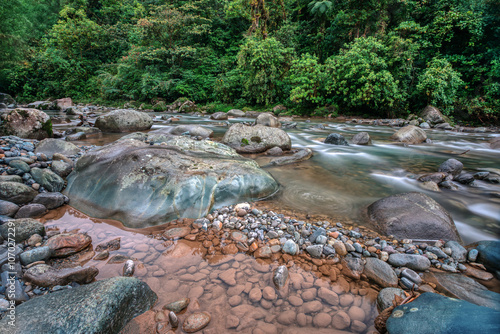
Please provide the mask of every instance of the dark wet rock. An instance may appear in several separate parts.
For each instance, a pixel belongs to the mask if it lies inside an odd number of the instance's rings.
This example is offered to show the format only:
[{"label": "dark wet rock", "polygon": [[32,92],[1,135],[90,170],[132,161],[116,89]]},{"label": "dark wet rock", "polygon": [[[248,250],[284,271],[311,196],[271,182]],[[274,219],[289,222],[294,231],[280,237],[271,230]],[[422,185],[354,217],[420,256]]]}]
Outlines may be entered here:
[{"label": "dark wet rock", "polygon": [[66,196],[61,193],[57,192],[51,192],[49,193],[41,193],[36,196],[33,201],[33,203],[43,204],[47,209],[51,210],[59,207],[63,205],[69,201],[69,200]]},{"label": "dark wet rock", "polygon": [[454,177],[458,176],[462,172],[463,166],[463,164],[459,161],[455,159],[448,159],[440,165],[438,171],[441,172],[447,173],[453,175]]},{"label": "dark wet rock", "polygon": [[123,263],[130,259],[127,255],[119,254],[115,255],[113,257],[108,260],[107,264],[116,264]]},{"label": "dark wet rock", "polygon": [[483,333],[492,334],[500,332],[500,312],[494,310],[486,307],[477,306],[466,301],[453,299],[429,292],[423,294],[412,302],[396,307],[387,321],[387,329],[389,334],[431,334],[435,333],[450,334]]},{"label": "dark wet rock", "polygon": [[119,237],[108,241],[100,243],[100,244],[96,246],[95,250],[96,252],[100,252],[106,250],[110,251],[119,250],[120,248],[121,238]]},{"label": "dark wet rock", "polygon": [[40,217],[46,213],[47,212],[47,208],[43,205],[41,204],[31,203],[20,208],[17,212],[15,216],[16,219],[23,218],[36,218]]},{"label": "dark wet rock", "polygon": [[156,133],[170,134],[175,135],[180,135],[187,134],[191,136],[196,137],[208,138],[212,136],[213,132],[212,130],[203,127],[198,125],[186,124],[182,124],[184,125],[179,125],[172,128],[168,128],[165,130],[162,129],[149,132],[149,136]]},{"label": "dark wet rock", "polygon": [[237,109],[232,109],[227,112],[228,117],[229,116],[238,117],[245,117],[245,112],[241,110]]},{"label": "dark wet rock", "polygon": [[46,189],[51,192],[60,192],[64,187],[64,180],[58,175],[48,169],[33,168],[31,171],[34,180]]},{"label": "dark wet rock", "polygon": [[393,302],[395,298],[395,296],[399,296],[403,301],[406,297],[406,296],[403,290],[398,288],[392,288],[388,287],[390,288],[385,288],[381,290],[378,294],[377,299],[377,304],[380,310],[381,311],[386,310],[385,309],[390,307],[393,306]]},{"label": "dark wet rock", "polygon": [[385,262],[375,258],[366,258],[366,262],[365,264],[363,273],[370,279],[382,287],[397,287],[398,283],[398,279],[392,267]]},{"label": "dark wet rock", "polygon": [[469,185],[473,183],[475,179],[474,176],[474,174],[470,173],[462,173],[454,178],[454,181],[458,182],[462,184]]},{"label": "dark wet rock", "polygon": [[399,194],[384,198],[375,202],[369,206],[367,211],[369,222],[381,233],[385,235],[393,235],[397,238],[421,239],[434,240],[438,239],[449,240],[460,240],[460,238],[450,214],[440,205],[431,198],[422,193],[414,192]]},{"label": "dark wet rock", "polygon": [[59,139],[43,139],[39,144],[35,150],[35,154],[39,154],[43,153],[50,159],[53,157],[54,153],[59,153],[67,156],[72,155],[79,153],[80,149],[75,145],[69,142]]},{"label": "dark wet rock", "polygon": [[411,125],[404,127],[399,130],[391,136],[391,139],[396,141],[401,142],[408,144],[417,144],[425,142],[427,138],[425,131],[418,127]]},{"label": "dark wet rock", "polygon": [[163,306],[163,309],[175,312],[175,313],[179,313],[180,312],[188,306],[190,302],[190,299],[188,298],[183,298],[183,299],[167,304]]},{"label": "dark wet rock", "polygon": [[122,221],[127,227],[144,227],[166,222],[180,217],[197,218],[204,216],[215,206],[230,202],[235,203],[267,197],[278,190],[278,185],[271,175],[263,170],[252,160],[241,157],[232,149],[222,144],[209,141],[198,141],[183,137],[173,137],[168,145],[149,145],[136,140],[121,140],[96,150],[92,150],[79,159],[73,172],[68,178],[68,185],[64,193],[72,200],[72,206],[95,217],[116,219]]},{"label": "dark wet rock", "polygon": [[0,103],[2,103],[8,106],[9,105],[16,104],[16,101],[8,94],[4,93],[0,93]]},{"label": "dark wet rock", "polygon": [[[44,333],[68,333],[77,334],[118,333],[133,318],[152,308],[157,299],[156,295],[146,284],[135,278],[115,277],[87,285],[65,290],[35,298],[17,307],[16,312],[16,333],[21,334]],[[0,323],[1,328],[7,328],[8,319],[4,318]]]},{"label": "dark wet rock", "polygon": [[92,267],[80,267],[57,269],[45,264],[40,264],[28,269],[25,273],[23,277],[25,281],[30,282],[38,286],[45,287],[52,287],[58,285],[66,285],[72,282],[75,282],[79,284],[87,284],[93,281],[99,272],[98,268]]},{"label": "dark wet rock", "polygon": [[16,204],[8,201],[2,200],[0,200],[0,215],[4,215],[6,216],[13,217],[19,209],[19,206]]},{"label": "dark wet rock", "polygon": [[270,113],[262,113],[257,116],[255,123],[256,124],[271,127],[277,128],[281,127],[281,124],[279,120],[275,116]]},{"label": "dark wet rock", "polygon": [[21,183],[15,182],[0,182],[0,200],[5,200],[17,204],[24,204],[32,201],[38,193],[31,187]]},{"label": "dark wet rock", "polygon": [[[11,221],[15,230],[15,235],[14,240],[18,243],[28,239],[33,235],[36,234],[43,236],[45,235],[45,228],[43,224],[34,219],[28,218],[21,219],[16,219]],[[4,224],[0,226],[0,233],[4,239],[8,240],[9,234],[9,230],[8,226]]]},{"label": "dark wet rock", "polygon": [[187,333],[193,333],[198,331],[204,328],[208,325],[211,320],[211,315],[207,312],[203,312],[199,313],[195,313],[188,316],[184,321],[183,326],[183,330]]},{"label": "dark wet rock", "polygon": [[439,182],[439,187],[441,187],[447,189],[453,190],[457,190],[458,188],[457,184],[451,181],[444,181],[440,183]]},{"label": "dark wet rock", "polygon": [[1,113],[0,117],[2,125],[0,128],[0,136],[13,135],[21,138],[25,138],[41,140],[52,136],[52,124],[48,115],[42,111],[34,109],[20,108]]},{"label": "dark wet rock", "polygon": [[372,143],[371,139],[368,133],[366,132],[358,132],[351,140],[352,144],[359,145],[371,145]]},{"label": "dark wet rock", "polygon": [[52,251],[53,257],[65,257],[77,253],[90,245],[92,240],[91,237],[86,234],[80,233],[73,234],[71,233],[63,233],[54,236],[50,238],[45,242],[44,246],[48,246]]},{"label": "dark wet rock", "polygon": [[300,162],[307,160],[311,158],[313,154],[312,150],[308,148],[302,148],[297,151],[297,152],[290,156],[285,156],[272,159],[267,166],[279,166]]},{"label": "dark wet rock", "polygon": [[342,271],[343,274],[356,280],[359,280],[362,273],[363,273],[364,267],[363,259],[356,257],[348,255],[341,262],[343,268]]},{"label": "dark wet rock", "polygon": [[496,277],[500,279],[500,241],[496,240],[497,241],[481,241],[477,243],[478,257],[478,262],[482,263],[486,268],[494,272]]},{"label": "dark wet rock", "polygon": [[441,182],[447,177],[447,174],[442,172],[437,172],[439,173],[432,173],[423,175],[418,178],[418,181],[423,182],[427,182],[431,181],[439,184]]},{"label": "dark wet rock", "polygon": [[463,275],[454,273],[431,272],[424,274],[424,281],[436,284],[436,290],[451,297],[462,299],[475,304],[492,308],[500,311],[500,294],[490,291],[484,286],[473,279]]},{"label": "dark wet rock", "polygon": [[223,112],[216,112],[210,116],[210,119],[217,120],[227,120],[228,118],[228,117],[227,113]]},{"label": "dark wet rock", "polygon": [[47,260],[51,255],[51,251],[49,247],[38,247],[22,253],[20,256],[21,263],[25,266],[29,264],[34,262]]},{"label": "dark wet rock", "polygon": [[94,258],[94,260],[99,261],[104,260],[110,257],[108,256],[110,255],[108,250],[105,250],[97,254]]},{"label": "dark wet rock", "polygon": [[105,115],[100,116],[96,119],[95,126],[104,132],[112,132],[116,133],[140,131],[150,129],[153,124],[153,120],[148,114],[128,109],[121,109],[112,111]]},{"label": "dark wet rock", "polygon": [[340,145],[345,146],[349,146],[349,145],[345,138],[341,135],[336,133],[331,133],[333,134],[329,134],[324,141],[325,144]]},{"label": "dark wet rock", "polygon": [[[24,289],[25,287],[21,284],[20,280],[16,279],[14,282],[14,286],[10,283],[6,285],[7,290],[13,292],[12,296],[10,293],[6,295],[7,299],[14,301],[17,304],[28,301],[29,300],[29,296],[25,293]],[[1,328],[6,328],[4,327],[0,327]]]},{"label": "dark wet rock", "polygon": [[424,271],[430,268],[431,263],[427,257],[419,255],[411,254],[404,254],[396,253],[390,255],[388,261],[392,266],[397,267],[407,267],[414,270],[420,271]]},{"label": "dark wet rock", "polygon": [[427,122],[433,125],[436,124],[444,123],[447,121],[444,115],[440,112],[438,108],[434,107],[435,106],[427,105],[422,111],[420,115],[421,118],[423,119]]},{"label": "dark wet rock", "polygon": [[233,148],[240,153],[260,153],[274,147],[279,147],[283,150],[290,150],[291,146],[291,140],[287,133],[281,129],[268,127],[262,125],[248,126],[241,124],[233,124],[225,134],[222,140],[223,143]]},{"label": "dark wet rock", "polygon": [[467,250],[461,245],[458,242],[454,241],[448,241],[444,246],[451,249],[451,256],[455,261],[460,262],[465,262],[467,253]]},{"label": "dark wet rock", "polygon": [[288,278],[288,270],[286,266],[285,265],[281,265],[274,271],[273,278],[273,282],[278,290],[284,287]]}]

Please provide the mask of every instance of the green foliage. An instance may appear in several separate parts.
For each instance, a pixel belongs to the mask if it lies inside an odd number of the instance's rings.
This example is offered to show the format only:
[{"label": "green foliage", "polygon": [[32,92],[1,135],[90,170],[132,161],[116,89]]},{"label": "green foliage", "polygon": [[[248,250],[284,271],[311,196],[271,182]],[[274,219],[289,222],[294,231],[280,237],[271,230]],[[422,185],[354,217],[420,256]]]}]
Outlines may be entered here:
[{"label": "green foliage", "polygon": [[238,55],[238,68],[242,76],[242,82],[244,87],[243,96],[253,103],[269,105],[285,98],[284,93],[284,85],[282,81],[289,68],[294,55],[293,50],[289,48],[285,48],[276,38],[271,37],[266,39],[250,38],[243,44]]},{"label": "green foliage", "polygon": [[399,83],[389,70],[389,65],[387,59],[388,48],[378,40],[372,37],[356,39],[342,50],[339,55],[328,58],[325,63],[325,89],[332,102],[344,111],[355,110],[363,110],[380,111],[390,113],[391,109],[396,107],[398,102],[402,99],[403,95],[399,88]]},{"label": "green foliage", "polygon": [[318,62],[318,58],[307,53],[301,56],[300,58],[293,61],[290,70],[288,80],[293,88],[290,92],[290,100],[295,103],[303,103],[318,104],[323,101],[323,95],[320,89],[320,87],[323,77],[321,66]]},{"label": "green foliage", "polygon": [[418,81],[417,90],[426,97],[428,104],[434,105],[443,110],[446,115],[450,115],[453,109],[453,105],[457,97],[457,92],[464,84],[460,77],[460,74],[454,70],[449,62],[444,59],[436,57],[428,65],[427,69],[419,76]]}]

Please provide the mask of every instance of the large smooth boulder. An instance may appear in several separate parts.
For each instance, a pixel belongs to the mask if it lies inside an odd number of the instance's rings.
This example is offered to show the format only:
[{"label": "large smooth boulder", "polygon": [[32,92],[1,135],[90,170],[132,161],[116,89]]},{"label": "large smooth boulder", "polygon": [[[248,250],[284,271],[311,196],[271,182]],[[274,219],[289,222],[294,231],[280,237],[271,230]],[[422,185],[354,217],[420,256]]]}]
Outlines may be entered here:
[{"label": "large smooth boulder", "polygon": [[36,109],[18,108],[0,114],[1,121],[0,130],[0,136],[13,135],[21,138],[25,138],[41,140],[45,138],[51,137],[53,133],[52,128],[52,123],[49,116],[44,112]]},{"label": "large smooth boulder", "polygon": [[30,202],[37,196],[38,192],[33,189],[33,188],[21,183],[15,182],[10,182],[4,181],[6,182],[0,182],[0,200],[5,200],[17,204],[24,204]]},{"label": "large smooth boulder", "polygon": [[463,164],[459,161],[455,159],[448,159],[439,166],[438,171],[439,172],[450,174],[454,177],[460,175],[463,169]]},{"label": "large smooth boulder", "polygon": [[257,124],[265,126],[277,128],[281,127],[281,124],[279,120],[275,116],[270,113],[263,113],[259,114],[255,121],[255,124]]},{"label": "large smooth boulder", "polygon": [[387,330],[389,334],[432,334],[436,333],[445,334],[466,334],[471,333],[494,334],[500,332],[500,312],[494,310],[490,308],[475,305],[465,301],[446,297],[430,292],[426,292],[413,301],[413,302],[396,307],[387,321]]},{"label": "large smooth boulder", "polygon": [[291,140],[287,133],[281,129],[264,126],[262,125],[248,126],[241,124],[233,124],[225,134],[222,140],[223,143],[233,148],[240,153],[261,153],[273,147],[279,147],[283,150],[290,150],[291,146]]},{"label": "large smooth boulder", "polygon": [[352,143],[356,145],[371,145],[372,143],[371,139],[368,133],[366,132],[359,132],[351,139]]},{"label": "large smooth boulder", "polygon": [[51,160],[54,154],[55,153],[59,153],[68,156],[77,154],[81,150],[77,146],[69,142],[63,140],[57,139],[43,139],[38,145],[35,150],[35,154],[41,153],[45,154]]},{"label": "large smooth boulder", "polygon": [[485,241],[479,241],[476,248],[478,251],[478,261],[484,265],[488,269],[494,272],[500,280],[500,241],[496,240],[495,241],[491,240],[487,240]]},{"label": "large smooth boulder", "polygon": [[63,111],[73,106],[73,102],[71,98],[67,97],[68,98],[63,98],[55,100],[55,104],[57,109]]},{"label": "large smooth boulder", "polygon": [[401,142],[408,144],[417,144],[427,141],[427,136],[425,131],[418,127],[411,125],[406,126],[400,129],[389,138],[396,141]]},{"label": "large smooth boulder", "polygon": [[104,132],[112,132],[116,133],[140,131],[147,130],[151,128],[153,124],[153,119],[148,114],[129,109],[119,109],[110,112],[107,114],[100,116],[96,119],[95,126]]},{"label": "large smooth boulder", "polygon": [[68,177],[68,184],[65,193],[71,200],[73,206],[94,217],[118,219],[129,227],[142,227],[161,224],[180,217],[197,218],[204,216],[214,207],[264,198],[278,191],[278,185],[271,175],[262,169],[252,160],[241,157],[232,149],[222,144],[209,141],[198,141],[182,136],[170,136],[160,145],[152,145],[133,139],[124,139],[90,152],[79,159],[73,172]]},{"label": "large smooth boulder", "polygon": [[28,108],[32,108],[42,110],[54,110],[58,107],[56,107],[56,102],[54,101],[36,101],[29,104],[28,103]]},{"label": "large smooth boulder", "polygon": [[420,115],[421,119],[422,118],[428,123],[433,125],[447,122],[446,118],[445,117],[436,107],[429,105],[423,109],[423,110]]},{"label": "large smooth boulder", "polygon": [[[118,333],[133,318],[145,312],[154,306],[158,296],[151,290],[147,284],[135,278],[125,277],[116,277],[71,289],[68,289],[38,297],[16,307],[16,334],[51,333],[92,334],[105,333],[109,334]],[[9,328],[8,322],[10,318],[6,317],[0,321],[0,328]]]},{"label": "large smooth boulder", "polygon": [[438,203],[431,198],[424,194],[416,192],[398,194],[381,199],[370,205],[367,210],[368,222],[372,224],[377,231],[385,235],[392,235],[397,238],[401,238],[433,240],[441,239],[461,241],[455,225],[449,213]]}]

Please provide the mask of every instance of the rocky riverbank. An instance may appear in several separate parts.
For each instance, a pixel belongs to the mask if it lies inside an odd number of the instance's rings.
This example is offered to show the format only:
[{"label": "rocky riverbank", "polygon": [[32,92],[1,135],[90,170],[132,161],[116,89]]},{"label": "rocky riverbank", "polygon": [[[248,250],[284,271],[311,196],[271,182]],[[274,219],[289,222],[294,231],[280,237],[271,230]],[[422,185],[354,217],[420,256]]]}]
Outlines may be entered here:
[{"label": "rocky riverbank", "polygon": [[[438,318],[443,323],[468,316],[464,310],[490,315],[481,317],[480,331],[493,333],[500,329],[496,315],[500,311],[499,268],[500,241],[486,241],[464,246],[449,213],[435,201],[422,193],[408,192],[380,199],[367,207],[365,227],[325,218],[321,220],[291,214],[278,208],[263,208],[257,200],[276,194],[279,185],[272,176],[251,159],[240,156],[237,152],[268,155],[295,154],[272,160],[269,166],[300,162],[310,158],[314,152],[307,148],[293,151],[290,136],[279,128],[286,121],[268,114],[258,115],[255,124],[233,124],[219,143],[209,140],[212,133],[201,127],[172,128],[167,131],[135,132],[103,147],[73,145],[70,141],[100,132],[94,127],[82,127],[66,131],[66,140],[41,138],[50,134],[44,112],[17,109],[6,114],[5,122],[19,122],[19,118],[34,119],[23,128],[25,139],[12,135],[0,137],[0,255],[1,275],[0,302],[1,324],[7,326],[12,305],[17,305],[18,333],[30,333],[36,325],[39,330],[81,332],[167,333],[178,328],[188,332],[298,333],[332,331],[362,333],[383,332],[398,333],[405,327],[413,334],[419,332],[412,316],[419,315],[418,321],[426,322],[429,315],[418,310],[436,304],[449,309]],[[131,110],[118,110],[97,118],[96,125],[107,131],[123,132],[148,131],[154,122],[146,114]],[[78,217],[85,215],[63,205],[69,204],[94,217],[119,219],[125,226],[108,233],[95,218],[84,224],[65,223],[66,216],[50,219],[59,210],[73,210]],[[455,161],[446,161],[437,173],[422,175],[421,182],[434,182],[442,187],[447,182],[466,180],[468,176]],[[411,144],[425,141],[423,128],[413,124],[398,131],[398,140]],[[461,299],[463,308],[455,308],[437,295]],[[346,140],[330,134],[324,143],[348,145]],[[91,301],[99,294],[106,302],[96,309]],[[39,309],[60,310],[40,316],[32,315]],[[80,325],[89,318],[94,326],[86,331]],[[496,177],[489,174],[470,174],[472,179]],[[376,322],[377,315],[386,310],[387,318]],[[424,294],[409,304],[407,298]],[[217,115],[215,120],[223,120],[225,115]],[[369,137],[359,141],[368,144]]]}]

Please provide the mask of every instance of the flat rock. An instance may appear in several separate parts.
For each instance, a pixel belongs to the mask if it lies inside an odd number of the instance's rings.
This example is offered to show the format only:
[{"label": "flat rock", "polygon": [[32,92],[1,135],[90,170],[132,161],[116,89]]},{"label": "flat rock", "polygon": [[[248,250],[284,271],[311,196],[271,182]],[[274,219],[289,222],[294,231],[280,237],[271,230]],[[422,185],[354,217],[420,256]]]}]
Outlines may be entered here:
[{"label": "flat rock", "polygon": [[500,332],[500,312],[494,310],[486,307],[477,306],[466,301],[449,298],[430,292],[426,292],[412,302],[407,304],[396,307],[387,321],[386,325],[389,334],[432,334],[436,333],[449,334],[484,333],[492,334]]},{"label": "flat rock", "polygon": [[48,246],[52,251],[53,257],[65,257],[76,253],[82,250],[91,244],[92,240],[90,236],[86,234],[81,233],[73,234],[67,233],[63,233],[54,236],[48,239],[44,244],[44,246]]},{"label": "flat rock", "polygon": [[[41,296],[19,305],[16,309],[16,334],[46,333],[68,333],[77,334],[118,333],[133,318],[152,308],[157,299],[156,294],[146,284],[135,278],[121,277],[115,277],[79,287]],[[8,319],[4,318],[0,322],[0,328],[8,328]]]},{"label": "flat rock", "polygon": [[55,153],[59,153],[68,156],[77,154],[81,150],[77,146],[69,142],[59,139],[52,139],[48,138],[50,139],[45,139],[41,141],[38,145],[35,150],[35,154],[39,154],[43,153],[51,160],[54,154]]},{"label": "flat rock", "polygon": [[413,239],[435,240],[439,239],[460,241],[459,235],[450,214],[439,204],[427,195],[416,192],[403,193],[387,197],[379,200],[370,205],[367,210],[367,215],[369,223],[379,232],[385,235],[392,235],[397,238],[404,239],[404,238]]},{"label": "flat rock", "polygon": [[98,268],[92,267],[80,267],[57,269],[45,264],[40,264],[30,268],[25,272],[23,277],[25,281],[30,282],[38,286],[45,287],[52,287],[58,285],[66,285],[73,282],[80,284],[87,284],[93,281],[99,272]]},{"label": "flat rock", "polygon": [[184,309],[189,305],[190,301],[190,299],[188,298],[183,298],[183,299],[164,305],[163,309],[164,309],[178,313]]}]

